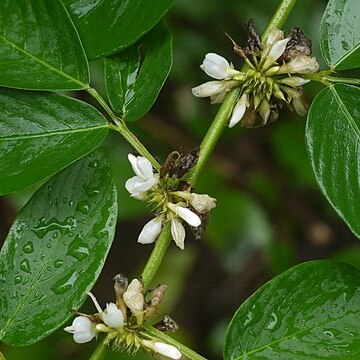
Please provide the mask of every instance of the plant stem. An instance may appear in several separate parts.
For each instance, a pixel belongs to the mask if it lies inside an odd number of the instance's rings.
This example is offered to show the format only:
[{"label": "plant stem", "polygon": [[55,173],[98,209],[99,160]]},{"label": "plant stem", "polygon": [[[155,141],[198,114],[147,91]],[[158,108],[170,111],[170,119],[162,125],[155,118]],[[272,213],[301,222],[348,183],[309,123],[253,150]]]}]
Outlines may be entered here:
[{"label": "plant stem", "polygon": [[196,165],[189,174],[187,180],[194,186],[198,176],[204,167],[207,160],[212,152],[218,141],[223,131],[226,127],[228,123],[229,117],[240,92],[240,89],[235,89],[227,95],[218,112],[215,117],[202,142],[200,146],[199,158]]},{"label": "plant stem", "polygon": [[[217,143],[221,135],[227,124],[228,119],[239,94],[240,89],[235,89],[228,94],[213,121],[200,146],[199,160],[193,170],[190,174],[188,179],[194,187],[199,174],[204,167],[207,160]],[[166,253],[168,247],[171,241],[170,225],[166,224],[163,229],[146,264],[142,273],[142,279],[145,289],[150,285]],[[97,93],[95,89],[89,88],[87,90],[102,106],[117,126],[111,127],[118,132],[142,155],[148,158],[158,171],[161,167],[158,163],[135,136],[126,126],[113,112],[101,96]],[[266,38],[270,29],[275,27],[281,28],[295,4],[297,0],[282,0],[279,6],[262,35],[262,39]],[[143,327],[147,333],[165,341],[167,343],[178,347],[183,354],[192,360],[206,360],[205,358],[163,333],[149,326],[145,325]],[[95,351],[90,360],[102,360],[107,348],[102,342]],[[98,351],[100,357],[93,357]]]},{"label": "plant stem", "polygon": [[163,340],[165,344],[166,343],[174,346],[178,348],[183,355],[192,360],[206,360],[206,358],[205,358],[176,340],[160,331],[148,325],[144,325],[143,328],[144,329],[146,334],[153,336],[158,339]]},{"label": "plant stem", "polygon": [[355,85],[360,85],[360,79],[348,78],[346,78],[336,77],[327,76],[323,78],[326,81],[332,83],[343,83]]},{"label": "plant stem", "polygon": [[159,236],[156,241],[154,248],[145,266],[141,275],[141,278],[144,285],[145,289],[147,289],[151,283],[165,255],[169,245],[171,241],[170,224],[168,222],[163,228]]},{"label": "plant stem", "polygon": [[95,98],[102,107],[110,117],[113,123],[109,125],[109,128],[116,131],[120,133],[137,152],[141,155],[149,160],[154,168],[158,171],[160,170],[160,165],[152,155],[138,139],[130,130],[126,125],[124,121],[115,115],[115,114],[110,107],[98,92],[90,87],[85,89],[91,96]]},{"label": "plant stem", "polygon": [[280,4],[272,18],[268,24],[265,30],[262,35],[262,39],[266,39],[270,30],[273,28],[282,28],[282,27],[289,15],[295,4],[297,0],[282,0]]},{"label": "plant stem", "polygon": [[105,357],[108,350],[108,345],[104,342],[106,342],[106,338],[102,340],[96,348],[89,359],[90,360],[103,360]]}]

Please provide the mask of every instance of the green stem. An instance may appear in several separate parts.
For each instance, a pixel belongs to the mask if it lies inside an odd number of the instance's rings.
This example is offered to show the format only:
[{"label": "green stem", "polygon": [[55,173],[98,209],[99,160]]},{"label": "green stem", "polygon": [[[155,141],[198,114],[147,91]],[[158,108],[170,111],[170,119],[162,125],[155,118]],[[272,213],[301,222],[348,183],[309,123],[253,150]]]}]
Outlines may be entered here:
[{"label": "green stem", "polygon": [[149,258],[145,266],[141,275],[141,278],[143,282],[145,289],[147,289],[151,283],[165,255],[171,240],[170,224],[168,222],[163,228],[159,236],[156,241],[155,245]]},{"label": "green stem", "polygon": [[108,350],[108,346],[106,343],[106,338],[102,340],[96,348],[89,359],[90,360],[101,360],[105,359],[106,354]]},{"label": "green stem", "polygon": [[[219,139],[228,122],[229,116],[239,94],[240,89],[235,89],[228,94],[213,121],[200,146],[200,151],[198,163],[190,174],[188,179],[194,186],[198,176],[204,167],[207,160]],[[164,225],[164,227],[158,239],[142,273],[142,278],[146,289],[152,281],[166,253],[168,247],[171,241],[170,224]],[[86,90],[96,98],[110,116],[116,125],[116,130],[120,132],[140,154],[148,158],[156,169],[159,170],[160,166],[153,157],[149,154],[145,148],[136,138],[129,130],[124,130],[125,124],[118,119],[100,95],[94,89],[90,88]],[[263,33],[262,38],[266,38],[271,28],[281,28],[291,11],[297,0],[282,0],[276,12]],[[167,343],[177,346],[184,355],[193,360],[207,360],[190,349],[159,331],[151,327],[144,325],[144,329],[146,329],[147,333],[165,341]],[[101,355],[106,349],[102,343],[99,351]],[[91,357],[90,360],[101,360],[102,358],[95,358]]]},{"label": "green stem", "polygon": [[160,170],[160,165],[152,155],[138,139],[128,128],[123,120],[117,117],[110,107],[98,92],[89,86],[86,90],[90,95],[96,99],[110,117],[113,122],[114,123],[109,125],[110,129],[114,130],[120,133],[137,152],[142,156],[147,158],[151,163],[154,168],[158,171]]},{"label": "green stem", "polygon": [[187,179],[190,183],[194,186],[199,174],[203,169],[207,160],[212,152],[218,141],[223,131],[226,127],[228,123],[229,117],[240,92],[240,89],[235,89],[227,95],[205,136],[200,146],[199,158],[197,163],[190,173]]},{"label": "green stem", "polygon": [[295,4],[297,0],[282,0],[280,4],[272,18],[268,24],[263,34],[262,35],[262,39],[266,39],[270,30],[273,28],[276,28],[281,29],[289,15]]},{"label": "green stem", "polygon": [[355,85],[360,85],[360,79],[349,78],[333,77],[327,76],[323,78],[326,81],[332,83],[343,83]]},{"label": "green stem", "polygon": [[148,325],[144,325],[143,328],[145,331],[145,333],[154,337],[157,339],[162,340],[166,343],[174,346],[178,348],[183,355],[192,360],[206,360],[206,358],[205,358],[176,340],[160,331]]}]

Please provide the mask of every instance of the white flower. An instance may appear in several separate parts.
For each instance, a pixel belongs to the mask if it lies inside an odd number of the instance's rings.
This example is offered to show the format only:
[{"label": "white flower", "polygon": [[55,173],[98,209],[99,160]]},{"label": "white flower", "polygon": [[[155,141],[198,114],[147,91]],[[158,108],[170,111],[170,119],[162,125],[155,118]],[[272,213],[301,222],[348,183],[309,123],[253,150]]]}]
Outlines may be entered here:
[{"label": "white flower", "polygon": [[142,345],[147,348],[157,353],[167,357],[171,359],[175,359],[176,360],[180,359],[182,356],[181,352],[174,346],[172,345],[156,341],[146,340],[143,339],[141,342]]},{"label": "white flower", "polygon": [[235,126],[243,117],[245,113],[247,107],[248,99],[248,95],[245,93],[243,93],[239,100],[236,104],[233,110],[231,117],[229,121],[229,125],[227,125],[231,128]]},{"label": "white flower", "polygon": [[107,303],[106,308],[103,312],[99,314],[100,318],[104,321],[104,323],[110,327],[117,328],[122,327],[123,325],[124,319],[122,311],[117,307],[115,303]]},{"label": "white flower", "polygon": [[177,360],[181,358],[182,354],[181,353],[175,346],[168,344],[160,342],[154,342],[154,351],[158,353],[169,358]]},{"label": "white flower", "polygon": [[264,70],[269,68],[270,67],[275,64],[278,59],[284,52],[286,48],[287,44],[290,40],[290,38],[286,38],[278,41],[273,44],[267,56],[264,64],[263,67]]},{"label": "white flower", "polygon": [[135,316],[142,312],[143,311],[144,303],[143,287],[140,281],[136,279],[134,279],[128,286],[127,290],[124,292],[123,297],[124,301],[126,305],[131,311]]},{"label": "white flower", "polygon": [[200,225],[201,224],[201,220],[198,215],[189,209],[172,203],[168,203],[168,208],[178,216],[188,223],[191,226],[196,227]]},{"label": "white flower", "polygon": [[138,242],[144,244],[149,244],[155,242],[161,231],[162,225],[162,220],[160,217],[156,217],[145,224],[138,238]]},{"label": "white flower", "polygon": [[319,69],[319,65],[315,57],[312,58],[306,55],[299,55],[291,59],[289,63],[282,65],[277,72],[277,74],[293,73],[302,74],[316,73]]},{"label": "white flower", "polygon": [[75,342],[81,344],[81,343],[85,343],[90,341],[94,338],[96,334],[95,325],[90,319],[84,316],[77,316],[73,321],[72,325],[64,328],[64,330],[68,332],[73,334],[73,338]]},{"label": "white flower", "polygon": [[210,97],[218,94],[222,94],[222,95],[230,90],[237,85],[238,85],[238,81],[232,81],[228,80],[230,81],[210,81],[193,88],[192,87],[192,92],[194,96],[199,97]]},{"label": "white flower", "polygon": [[171,234],[176,244],[179,248],[183,250],[184,249],[185,231],[184,227],[181,222],[176,218],[175,218],[171,220]]},{"label": "white flower", "polygon": [[265,47],[267,48],[263,51],[266,51],[267,53],[270,51],[272,46],[277,42],[284,39],[284,34],[282,30],[276,28],[272,28],[269,32],[265,42]]},{"label": "white flower", "polygon": [[190,202],[191,205],[198,213],[203,214],[207,213],[212,209],[216,207],[216,199],[215,199],[211,197],[206,194],[201,194],[191,193]]},{"label": "white flower", "polygon": [[235,70],[228,62],[226,59],[219,55],[214,53],[207,53],[204,60],[200,67],[205,73],[211,77],[219,80],[229,78],[239,73],[239,71]]},{"label": "white flower", "polygon": [[134,171],[136,175],[126,181],[125,186],[131,195],[132,196],[138,199],[142,199],[145,192],[152,188],[158,181],[158,175],[153,173],[153,169],[151,164],[149,160],[143,157],[139,156],[135,156],[131,154],[128,154],[128,158]]}]

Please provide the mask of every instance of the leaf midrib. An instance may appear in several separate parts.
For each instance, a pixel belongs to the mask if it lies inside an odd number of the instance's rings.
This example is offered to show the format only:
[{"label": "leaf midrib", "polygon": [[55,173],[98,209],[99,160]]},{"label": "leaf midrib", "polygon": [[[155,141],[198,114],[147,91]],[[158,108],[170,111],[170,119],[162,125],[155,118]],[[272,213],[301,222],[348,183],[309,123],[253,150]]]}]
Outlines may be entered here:
[{"label": "leaf midrib", "polygon": [[99,129],[108,128],[108,124],[103,124],[105,125],[99,125],[99,126],[83,128],[63,130],[57,131],[52,131],[44,133],[39,133],[24,135],[14,136],[0,137],[0,142],[3,141],[25,140],[30,139],[46,137],[58,135],[67,135],[70,133],[77,133],[86,132]]},{"label": "leaf midrib", "polygon": [[359,49],[360,49],[360,43],[359,43],[350,51],[349,51],[342,56],[334,65],[333,67],[336,68],[342,63],[350,56]]},{"label": "leaf midrib", "polygon": [[332,322],[338,319],[326,319],[326,320],[315,325],[311,327],[304,329],[298,331],[282,338],[274,341],[263,346],[252,350],[252,351],[243,354],[239,357],[233,358],[230,359],[233,360],[240,360],[244,358],[245,356],[250,355],[257,352],[272,346],[272,345],[277,344],[288,339],[298,335],[304,332],[313,330],[314,329],[325,324]]},{"label": "leaf midrib", "polygon": [[13,48],[14,48],[21,53],[27,56],[38,63],[56,73],[79,85],[82,89],[88,88],[88,84],[85,84],[60,70],[56,68],[50,64],[46,62],[18,46],[18,45],[12,42],[2,35],[0,35],[0,40],[1,40],[7,45]]}]

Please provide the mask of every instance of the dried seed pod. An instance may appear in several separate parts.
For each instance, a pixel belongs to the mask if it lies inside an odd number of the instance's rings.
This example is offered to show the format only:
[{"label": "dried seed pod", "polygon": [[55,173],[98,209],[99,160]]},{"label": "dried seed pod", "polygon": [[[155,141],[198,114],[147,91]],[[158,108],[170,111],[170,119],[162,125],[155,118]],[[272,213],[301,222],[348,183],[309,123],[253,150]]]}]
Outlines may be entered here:
[{"label": "dried seed pod", "polygon": [[205,231],[209,220],[210,214],[208,213],[203,214],[199,214],[197,213],[201,220],[201,224],[197,227],[190,227],[194,236],[195,240],[201,240]]},{"label": "dried seed pod", "polygon": [[284,52],[282,57],[278,60],[288,62],[292,59],[298,55],[304,55],[311,56],[311,45],[312,47],[311,41],[305,36],[304,32],[301,28],[295,27],[289,31],[288,37],[290,39]]},{"label": "dried seed pod", "polygon": [[150,301],[146,304],[145,318],[147,318],[153,315],[157,311],[158,307],[162,300],[165,294],[167,287],[167,285],[159,285],[157,288],[152,291],[151,297]]},{"label": "dried seed pod", "polygon": [[260,51],[262,47],[261,44],[261,40],[255,29],[254,20],[255,19],[250,19],[248,23],[247,30],[247,36],[248,36],[246,48],[244,50],[247,56],[253,55],[257,47]]}]

